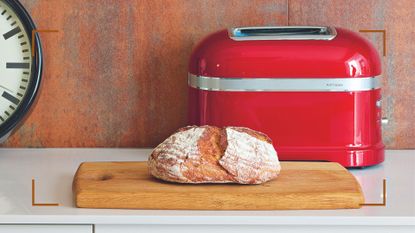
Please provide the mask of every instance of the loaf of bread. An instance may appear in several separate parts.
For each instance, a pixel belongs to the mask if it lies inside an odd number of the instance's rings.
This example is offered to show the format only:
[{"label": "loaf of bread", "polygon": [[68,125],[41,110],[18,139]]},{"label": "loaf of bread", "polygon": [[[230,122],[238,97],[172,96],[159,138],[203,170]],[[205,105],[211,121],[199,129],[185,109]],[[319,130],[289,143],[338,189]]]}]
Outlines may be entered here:
[{"label": "loaf of bread", "polygon": [[166,181],[184,183],[225,183],[258,184],[268,181],[277,177],[281,169],[277,154],[269,137],[262,133],[247,128],[237,127],[230,127],[220,128],[212,126],[189,126],[180,129],[155,148],[149,158],[148,162],[149,172],[155,177]]}]

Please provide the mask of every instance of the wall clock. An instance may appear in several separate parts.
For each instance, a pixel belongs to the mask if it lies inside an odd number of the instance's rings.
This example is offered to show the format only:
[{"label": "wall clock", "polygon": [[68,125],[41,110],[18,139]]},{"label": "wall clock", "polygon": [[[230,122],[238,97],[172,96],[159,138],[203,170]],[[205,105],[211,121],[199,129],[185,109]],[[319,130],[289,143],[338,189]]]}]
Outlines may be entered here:
[{"label": "wall clock", "polygon": [[0,142],[4,141],[22,120],[29,110],[35,99],[40,84],[42,69],[42,53],[40,40],[37,34],[34,39],[35,47],[33,54],[36,56],[32,56],[32,31],[36,28],[30,16],[18,0],[0,0]]}]

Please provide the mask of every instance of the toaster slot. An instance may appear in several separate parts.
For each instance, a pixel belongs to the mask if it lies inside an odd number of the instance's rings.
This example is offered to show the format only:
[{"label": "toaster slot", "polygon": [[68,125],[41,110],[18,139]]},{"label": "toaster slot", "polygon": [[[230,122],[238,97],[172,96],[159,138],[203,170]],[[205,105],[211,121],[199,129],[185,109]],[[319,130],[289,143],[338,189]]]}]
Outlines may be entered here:
[{"label": "toaster slot", "polygon": [[334,27],[318,26],[277,26],[275,27],[247,27],[231,28],[229,31],[229,37],[234,40],[238,41],[257,40],[330,40],[334,39],[337,33]]}]

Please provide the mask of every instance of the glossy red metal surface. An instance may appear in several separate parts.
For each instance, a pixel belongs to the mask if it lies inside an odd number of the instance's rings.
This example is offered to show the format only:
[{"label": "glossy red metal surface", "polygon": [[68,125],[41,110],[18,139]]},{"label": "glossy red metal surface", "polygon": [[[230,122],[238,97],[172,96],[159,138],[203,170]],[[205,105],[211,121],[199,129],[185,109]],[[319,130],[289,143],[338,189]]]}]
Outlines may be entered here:
[{"label": "glossy red metal surface", "polygon": [[206,91],[190,88],[190,124],[200,125],[233,126],[243,126],[266,133],[273,141],[274,146],[282,160],[317,160],[334,161],[348,167],[357,166],[369,166],[383,162],[383,152],[384,148],[381,137],[381,109],[376,106],[376,101],[380,99],[380,90],[355,92],[240,92]]},{"label": "glossy red metal surface", "polygon": [[[270,136],[281,160],[320,160],[337,162],[347,167],[364,167],[381,163],[384,159],[384,148],[381,135],[381,109],[378,102],[381,98],[380,90],[339,92],[275,91],[208,91],[189,87],[189,123],[197,125],[242,126],[263,132]],[[259,78],[263,77],[276,78],[352,78],[378,76],[381,72],[379,56],[370,43],[356,34],[347,30],[337,28],[337,37],[330,41],[234,41],[229,39],[226,30],[213,34],[199,44],[191,58],[189,72],[196,75],[224,78]]]},{"label": "glossy red metal surface", "polygon": [[339,78],[352,77],[367,77],[379,75],[381,71],[380,59],[377,51],[367,40],[356,33],[342,28],[336,28],[337,32],[337,36],[332,40],[328,41],[324,40],[289,40],[273,41],[269,40],[257,41],[235,41],[229,38],[227,30],[223,30],[210,35],[200,42],[193,52],[190,60],[189,69],[190,73],[199,75],[217,77],[225,77],[229,78],[236,77],[287,77],[296,78],[335,77]]}]

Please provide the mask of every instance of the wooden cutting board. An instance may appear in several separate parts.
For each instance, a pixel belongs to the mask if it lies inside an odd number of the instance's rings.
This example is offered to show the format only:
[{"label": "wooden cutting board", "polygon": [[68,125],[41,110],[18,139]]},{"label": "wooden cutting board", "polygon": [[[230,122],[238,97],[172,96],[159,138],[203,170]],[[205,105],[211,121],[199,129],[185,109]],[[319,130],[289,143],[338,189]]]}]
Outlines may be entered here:
[{"label": "wooden cutting board", "polygon": [[180,184],[164,182],[151,177],[148,173],[146,162],[86,162],[81,164],[74,178],[73,189],[76,206],[87,208],[106,208],[182,210],[278,210],[301,209],[323,209],[360,208],[360,204],[365,202],[359,185],[354,176],[339,164],[327,162],[282,162],[282,170],[280,176],[275,180],[259,185],[219,184]]}]

